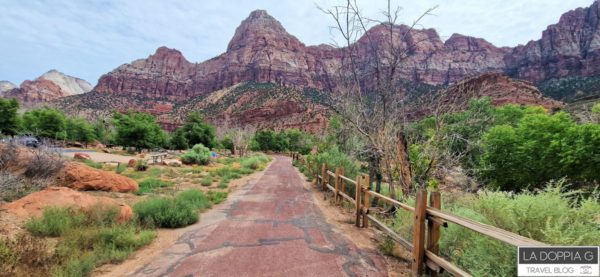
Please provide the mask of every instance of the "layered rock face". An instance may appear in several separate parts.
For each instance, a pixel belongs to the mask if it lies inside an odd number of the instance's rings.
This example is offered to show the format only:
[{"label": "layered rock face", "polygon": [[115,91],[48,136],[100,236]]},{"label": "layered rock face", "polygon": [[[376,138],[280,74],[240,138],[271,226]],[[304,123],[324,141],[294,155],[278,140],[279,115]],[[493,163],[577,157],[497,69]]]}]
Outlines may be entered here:
[{"label": "layered rock face", "polygon": [[16,98],[24,106],[30,106],[62,98],[67,96],[85,93],[91,90],[92,86],[84,80],[70,76],[64,74],[55,70],[51,70],[32,81],[28,80],[24,81],[18,88],[14,87],[3,91],[0,89],[0,97],[11,98]]},{"label": "layered rock face", "polygon": [[0,81],[0,94],[13,89],[17,87],[16,86],[10,82],[6,81]]},{"label": "layered rock face", "polygon": [[597,0],[590,7],[573,10],[562,15],[558,23],[550,26],[542,33],[542,39],[535,41],[531,41],[525,45],[514,48],[505,58],[507,65],[507,72],[512,76],[537,83],[546,80],[554,78],[578,76],[592,76],[600,73],[600,5]]},{"label": "layered rock face", "polygon": [[563,103],[544,96],[532,83],[520,80],[512,79],[501,73],[488,73],[462,80],[435,94],[424,96],[418,101],[412,102],[407,111],[407,117],[412,120],[419,119],[435,113],[442,113],[467,109],[469,101],[474,98],[489,97],[494,105],[498,106],[507,104],[530,105],[541,106],[548,110],[556,110],[564,107]]},{"label": "layered rock face", "polygon": [[[325,89],[335,87],[335,81],[331,77],[344,61],[345,49],[326,46],[306,46],[295,37],[289,34],[278,21],[261,9],[251,13],[236,30],[226,52],[212,59],[198,64],[187,61],[179,51],[162,47],[149,57],[126,64],[101,77],[95,91],[122,94],[140,94],[180,102],[243,82],[274,83],[281,85]],[[407,57],[402,62],[397,73],[397,78],[413,82],[435,85],[448,85],[465,78],[488,72],[505,72],[510,76],[536,83],[553,78],[568,76],[590,76],[600,73],[600,49],[599,6],[597,0],[588,8],[581,8],[564,14],[557,24],[549,26],[540,39],[514,48],[499,48],[482,39],[455,34],[443,43],[434,29],[412,30],[403,25],[393,27],[393,38],[397,47],[407,50]],[[369,69],[372,53],[383,50],[389,39],[388,27],[377,25],[372,28],[353,45],[365,59],[359,62],[365,71]]]}]

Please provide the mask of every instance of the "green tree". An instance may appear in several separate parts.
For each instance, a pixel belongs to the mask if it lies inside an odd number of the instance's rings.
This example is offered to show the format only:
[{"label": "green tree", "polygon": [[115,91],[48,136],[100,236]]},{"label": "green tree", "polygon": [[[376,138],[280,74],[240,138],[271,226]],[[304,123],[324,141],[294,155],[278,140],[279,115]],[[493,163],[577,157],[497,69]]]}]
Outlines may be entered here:
[{"label": "green tree", "polygon": [[18,119],[17,112],[19,108],[19,103],[14,99],[4,99],[0,98],[0,134],[4,134],[13,135],[17,134],[18,128]]},{"label": "green tree", "polygon": [[525,114],[516,126],[502,125],[493,127],[483,136],[482,145],[484,152],[481,159],[480,170],[481,177],[496,187],[506,190],[521,190],[525,188],[536,188],[548,181],[566,177],[575,182],[600,180],[600,151],[600,127],[595,124],[577,125],[569,115],[561,111],[553,115],[536,113]]},{"label": "green tree", "polygon": [[66,118],[64,114],[57,109],[44,107],[44,108],[37,109],[26,112],[23,116],[23,129],[28,132],[44,137],[55,139],[67,139],[66,124]]},{"label": "green tree", "polygon": [[172,134],[170,140],[170,147],[171,149],[180,150],[185,150],[189,148],[189,146],[187,138],[185,137],[185,133],[182,128],[177,128]]},{"label": "green tree", "polygon": [[110,132],[108,128],[108,123],[103,120],[97,120],[93,125],[93,129],[95,138],[101,142],[101,143],[106,144],[109,142],[110,138]]},{"label": "green tree", "polygon": [[164,132],[156,122],[155,118],[150,114],[138,112],[130,112],[125,114],[119,113],[115,113],[113,116],[113,124],[115,128],[115,142],[119,145],[124,146],[135,147],[138,151],[142,149],[146,149],[165,146],[166,142],[166,136]]},{"label": "green tree", "polygon": [[67,119],[66,124],[67,139],[84,143],[86,144],[93,141],[96,137],[95,131],[93,127],[89,122],[84,119],[80,118]]},{"label": "green tree", "polygon": [[297,129],[290,129],[283,131],[287,145],[287,150],[288,150],[305,154],[309,153],[313,145],[312,138],[309,134],[303,132]]},{"label": "green tree", "polygon": [[207,147],[212,148],[216,146],[216,138],[215,136],[216,132],[215,127],[205,122],[203,117],[199,112],[194,112],[189,114],[183,126],[181,127],[187,139],[188,145],[192,145],[201,144]]},{"label": "green tree", "polygon": [[220,146],[222,149],[226,149],[232,151],[230,152],[234,153],[234,146],[235,148],[233,141],[229,136],[225,136],[220,142]]}]

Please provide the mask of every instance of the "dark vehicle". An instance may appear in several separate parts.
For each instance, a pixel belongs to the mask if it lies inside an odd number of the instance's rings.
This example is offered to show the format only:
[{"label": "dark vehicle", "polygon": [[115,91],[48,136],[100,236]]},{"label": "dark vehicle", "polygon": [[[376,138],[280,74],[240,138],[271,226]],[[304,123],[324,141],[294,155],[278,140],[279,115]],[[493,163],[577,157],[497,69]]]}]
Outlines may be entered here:
[{"label": "dark vehicle", "polygon": [[31,136],[25,136],[20,138],[19,138],[18,142],[21,144],[26,146],[27,147],[37,148],[40,144],[40,140],[35,137]]}]

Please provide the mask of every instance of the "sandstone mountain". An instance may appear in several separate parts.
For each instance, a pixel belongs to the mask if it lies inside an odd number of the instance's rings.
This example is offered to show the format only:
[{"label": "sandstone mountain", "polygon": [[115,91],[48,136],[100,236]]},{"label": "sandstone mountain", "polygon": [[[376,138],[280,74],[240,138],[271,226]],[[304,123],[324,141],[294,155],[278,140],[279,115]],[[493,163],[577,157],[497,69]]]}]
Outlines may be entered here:
[{"label": "sandstone mountain", "polygon": [[17,99],[24,107],[29,107],[61,98],[67,96],[80,94],[88,92],[92,89],[92,86],[84,80],[70,76],[64,74],[55,70],[51,70],[32,81],[28,80],[24,81],[18,88],[13,85],[9,83],[5,86],[8,88],[12,85],[12,89],[0,90],[0,97],[11,98]]},{"label": "sandstone mountain", "polygon": [[[288,93],[302,95],[311,90],[330,92],[336,85],[333,75],[344,59],[345,49],[325,45],[307,46],[286,31],[282,25],[264,10],[252,11],[236,30],[224,53],[201,63],[189,62],[179,50],[161,47],[147,58],[122,65],[101,77],[92,92],[84,95],[68,97],[55,103],[67,111],[90,117],[105,116],[114,110],[122,111],[131,109],[147,111],[157,115],[164,126],[172,130],[190,110],[199,109],[215,122],[230,121],[237,123],[261,122],[264,126],[278,128],[288,125],[296,125],[300,118],[314,118],[316,112],[325,109],[318,101],[319,97],[306,99],[289,98]],[[455,34],[444,42],[434,29],[410,29],[405,25],[394,26],[392,35],[397,44],[409,50],[396,76],[404,85],[405,95],[418,95],[425,91],[440,91],[439,87],[447,87],[467,78],[469,83],[497,81],[501,84],[509,84],[510,90],[500,93],[495,89],[480,94],[492,96],[495,103],[540,103],[546,107],[557,106],[554,102],[544,99],[535,86],[543,87],[543,91],[562,91],[549,94],[559,99],[567,99],[576,92],[560,89],[556,86],[574,78],[588,81],[592,88],[600,84],[600,38],[600,4],[596,0],[590,7],[577,9],[564,14],[557,24],[548,26],[540,39],[512,48],[495,46],[483,39]],[[383,25],[375,25],[353,45],[365,58],[357,63],[368,67],[375,49],[382,49],[389,34]],[[501,73],[531,83],[525,83],[499,75],[487,75],[475,77],[487,73]],[[210,105],[212,99],[219,99],[223,107],[217,110]],[[254,87],[260,85],[270,84],[268,89]],[[577,93],[587,95],[588,91]],[[272,95],[268,100],[264,95]],[[216,97],[223,94],[228,97]]]},{"label": "sandstone mountain", "polygon": [[12,90],[13,89],[17,87],[12,83],[7,81],[6,81],[0,81],[0,94],[6,91]]}]

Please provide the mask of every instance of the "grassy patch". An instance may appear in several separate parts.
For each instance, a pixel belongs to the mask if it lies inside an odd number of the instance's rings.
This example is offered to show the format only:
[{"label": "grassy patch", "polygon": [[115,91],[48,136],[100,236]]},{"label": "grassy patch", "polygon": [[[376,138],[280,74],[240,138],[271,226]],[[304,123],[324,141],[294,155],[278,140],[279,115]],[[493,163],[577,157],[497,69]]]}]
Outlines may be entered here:
[{"label": "grassy patch", "polygon": [[170,187],[173,186],[173,182],[161,180],[152,177],[139,182],[139,189],[134,193],[137,195],[142,195],[150,193],[160,188]]},{"label": "grassy patch", "polygon": [[192,189],[178,194],[176,197],[159,197],[139,202],[133,206],[137,219],[142,226],[150,226],[170,228],[175,228],[190,225],[198,221],[199,218],[198,211],[207,208],[211,206],[210,200],[202,191]]},{"label": "grassy patch", "polygon": [[[49,208],[45,210],[41,218],[30,220],[25,227],[33,233],[39,236],[58,236],[59,239],[51,259],[47,259],[42,263],[37,263],[36,267],[46,267],[45,272],[51,272],[51,276],[89,276],[92,270],[97,266],[108,263],[120,262],[127,258],[132,252],[152,242],[156,235],[154,231],[140,229],[137,225],[130,223],[121,224],[117,223],[118,209],[98,206],[85,210],[75,210],[71,208]],[[35,255],[40,255],[38,250]]]},{"label": "grassy patch", "polygon": [[213,178],[209,176],[202,178],[200,182],[201,185],[204,186],[211,186],[213,182]]},{"label": "grassy patch", "polygon": [[94,162],[94,161],[89,159],[85,159],[80,161],[82,162],[88,166],[94,168],[98,169],[102,169],[103,168],[103,164],[98,162]]},{"label": "grassy patch", "polygon": [[227,198],[228,194],[227,192],[209,191],[207,194],[208,199],[214,204],[218,204],[222,202]]}]

